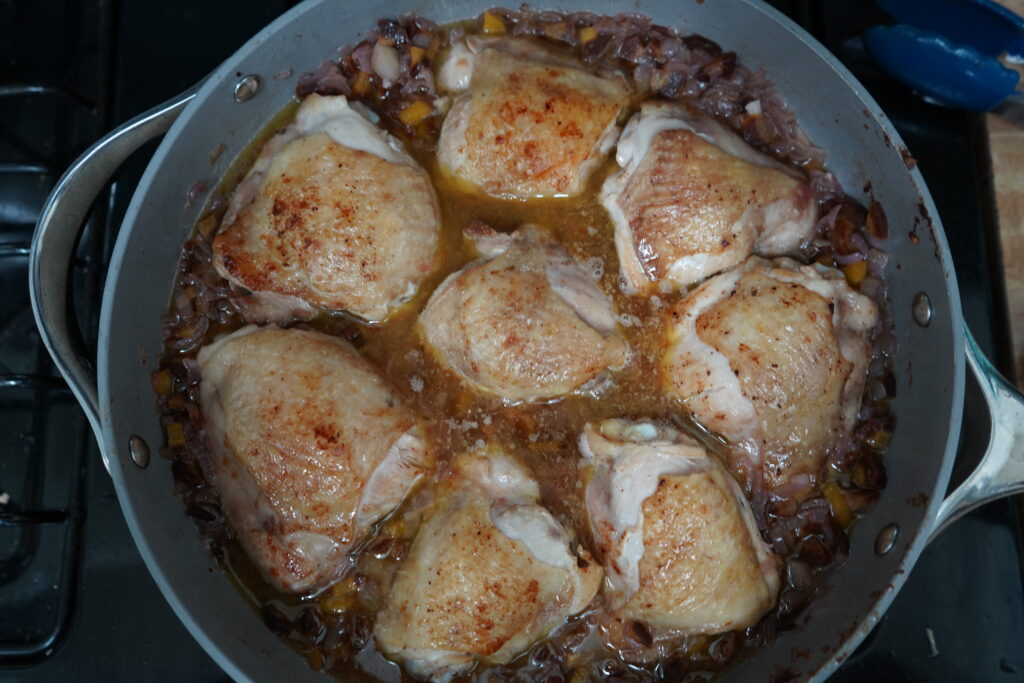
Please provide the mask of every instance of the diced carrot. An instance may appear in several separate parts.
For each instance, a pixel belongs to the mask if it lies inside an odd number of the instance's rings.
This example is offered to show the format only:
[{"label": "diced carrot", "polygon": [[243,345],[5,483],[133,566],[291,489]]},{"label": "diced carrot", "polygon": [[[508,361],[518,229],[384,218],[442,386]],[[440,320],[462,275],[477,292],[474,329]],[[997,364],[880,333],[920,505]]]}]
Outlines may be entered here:
[{"label": "diced carrot", "polygon": [[175,411],[180,410],[185,410],[187,402],[185,396],[179,393],[170,395],[167,405],[169,410]]},{"label": "diced carrot", "polygon": [[421,100],[417,100],[403,108],[399,114],[398,117],[403,124],[407,126],[413,126],[423,120],[432,113],[432,106],[425,101]]},{"label": "diced carrot", "polygon": [[842,269],[848,281],[851,285],[856,286],[863,280],[867,273],[867,261],[861,260],[842,267]]},{"label": "diced carrot", "polygon": [[415,67],[421,62],[426,53],[425,49],[414,45],[410,47],[410,63],[411,67]]},{"label": "diced carrot", "polygon": [[579,37],[580,43],[585,44],[590,42],[597,37],[597,29],[592,26],[588,26],[580,29]]},{"label": "diced carrot", "polygon": [[167,395],[172,393],[173,389],[174,380],[173,376],[169,370],[163,369],[153,373],[151,377],[151,383],[156,394],[161,395]]},{"label": "diced carrot", "polygon": [[357,75],[352,87],[354,95],[363,96],[369,93],[371,84],[370,77],[367,73],[360,71]]},{"label": "diced carrot", "polygon": [[822,491],[829,503],[836,518],[844,528],[849,526],[853,520],[853,515],[839,486],[835,481],[830,481],[823,484]]},{"label": "diced carrot", "polygon": [[324,592],[319,600],[320,606],[325,610],[333,612],[345,611],[355,605],[356,601],[356,587],[350,577],[340,581]]},{"label": "diced carrot", "polygon": [[186,442],[182,423],[176,422],[172,422],[165,427],[167,438],[167,445],[173,448],[184,446]]},{"label": "diced carrot", "polygon": [[500,17],[490,12],[483,12],[482,29],[485,34],[502,34],[506,32],[506,26]]}]

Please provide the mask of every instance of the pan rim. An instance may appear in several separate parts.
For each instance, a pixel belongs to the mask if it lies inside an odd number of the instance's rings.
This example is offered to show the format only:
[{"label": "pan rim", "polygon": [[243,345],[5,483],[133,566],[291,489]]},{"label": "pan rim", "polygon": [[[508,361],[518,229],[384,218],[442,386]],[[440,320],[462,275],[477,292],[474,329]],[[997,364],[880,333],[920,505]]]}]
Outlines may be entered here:
[{"label": "pan rim", "polygon": [[[145,199],[151,192],[157,172],[211,97],[223,93],[226,84],[234,80],[234,65],[242,62],[290,23],[328,0],[306,0],[276,19],[255,35],[212,72],[166,135],[150,161],[133,195],[114,248],[102,299],[99,330],[98,383],[104,449],[109,455],[111,474],[122,510],[134,541],[151,575],[177,616],[206,651],[228,675],[238,680],[249,679],[249,674],[225,651],[203,623],[196,619],[159,561],[151,540],[142,529],[134,508],[122,468],[125,462],[118,454],[113,415],[115,409],[110,392],[110,368],[118,362],[109,355],[111,333],[116,318],[113,303],[120,281],[121,264],[129,257],[127,248],[132,234],[139,228],[138,215]],[[937,257],[946,279],[946,295],[952,329],[952,388],[946,447],[922,522],[917,528],[888,587],[870,607],[862,611],[865,615],[855,630],[847,636],[841,646],[810,675],[811,681],[827,678],[856,648],[876,624],[897,594],[927,542],[936,513],[942,502],[951,473],[961,427],[966,372],[960,296],[950,251],[941,220],[919,170],[914,168],[906,170],[928,214]],[[850,72],[823,46],[787,17],[761,0],[734,0],[757,10],[815,52],[864,106],[867,116],[885,133],[895,150],[904,144],[885,113]]]}]

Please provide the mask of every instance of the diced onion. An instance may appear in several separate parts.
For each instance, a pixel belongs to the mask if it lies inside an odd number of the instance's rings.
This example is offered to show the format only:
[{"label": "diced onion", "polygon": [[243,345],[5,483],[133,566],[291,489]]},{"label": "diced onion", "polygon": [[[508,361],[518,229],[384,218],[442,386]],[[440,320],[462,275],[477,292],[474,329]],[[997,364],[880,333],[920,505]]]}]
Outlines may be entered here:
[{"label": "diced onion", "polygon": [[389,87],[393,83],[398,80],[400,73],[400,69],[399,56],[398,51],[393,47],[379,42],[374,45],[371,61],[373,71],[383,79],[385,87]]}]

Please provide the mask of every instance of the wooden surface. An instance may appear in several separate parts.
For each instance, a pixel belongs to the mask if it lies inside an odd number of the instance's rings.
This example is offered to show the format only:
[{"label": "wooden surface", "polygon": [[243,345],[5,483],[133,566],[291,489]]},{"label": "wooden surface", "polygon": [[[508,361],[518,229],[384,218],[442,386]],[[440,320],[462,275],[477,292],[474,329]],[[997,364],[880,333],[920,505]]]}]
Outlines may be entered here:
[{"label": "wooden surface", "polygon": [[[1024,388],[1024,127],[1015,125],[995,115],[988,115],[988,123],[1004,271],[1016,366],[1018,387]],[[999,0],[1003,5],[1024,16],[1024,0]]]}]

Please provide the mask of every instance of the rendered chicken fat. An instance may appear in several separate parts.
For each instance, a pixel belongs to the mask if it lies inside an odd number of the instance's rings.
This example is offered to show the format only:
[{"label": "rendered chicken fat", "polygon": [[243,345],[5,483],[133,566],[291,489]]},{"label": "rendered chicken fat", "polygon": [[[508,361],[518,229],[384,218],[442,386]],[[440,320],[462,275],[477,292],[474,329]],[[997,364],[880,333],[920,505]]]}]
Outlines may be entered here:
[{"label": "rendered chicken fat", "polygon": [[568,534],[547,510],[538,504],[538,486],[519,464],[494,447],[462,456],[455,462],[453,478],[441,484],[437,503],[418,531],[410,552],[396,577],[384,609],[378,614],[375,633],[379,648],[389,656],[400,660],[416,675],[442,681],[480,661],[503,664],[590,603],[599,588],[602,571],[586,551],[574,552]]},{"label": "rendered chicken fat", "polygon": [[773,606],[780,586],[776,559],[762,539],[745,497],[727,472],[703,447],[671,428],[642,421],[608,420],[597,426],[588,425],[580,439],[580,448],[593,472],[586,490],[586,503],[594,536],[607,573],[606,594],[614,617],[643,620],[659,634],[712,634],[752,625]]},{"label": "rendered chicken fat", "polygon": [[266,143],[256,163],[234,193],[213,244],[215,267],[228,281],[254,292],[240,306],[251,321],[259,322],[311,317],[318,310],[345,311],[370,321],[383,321],[395,307],[411,297],[432,267],[439,228],[439,206],[428,176],[410,157],[397,139],[378,128],[359,105],[350,105],[344,96],[324,97],[315,94],[307,97],[297,111],[295,122]]},{"label": "rendered chicken fat", "polygon": [[345,341],[316,332],[246,327],[200,350],[201,400],[211,458],[223,509],[240,542],[271,585],[284,592],[310,593],[326,586],[347,568],[347,550],[370,530],[371,525],[396,507],[430,466],[416,419],[394,396],[388,386]]}]

